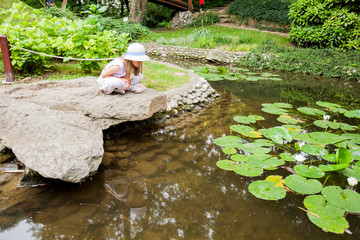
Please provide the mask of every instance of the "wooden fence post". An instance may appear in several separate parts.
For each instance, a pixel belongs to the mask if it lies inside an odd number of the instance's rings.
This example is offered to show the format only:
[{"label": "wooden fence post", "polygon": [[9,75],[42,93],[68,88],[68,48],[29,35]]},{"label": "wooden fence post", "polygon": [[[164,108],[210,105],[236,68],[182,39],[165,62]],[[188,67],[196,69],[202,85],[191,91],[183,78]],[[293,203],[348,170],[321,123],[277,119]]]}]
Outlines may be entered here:
[{"label": "wooden fence post", "polygon": [[11,59],[10,56],[11,56],[8,43],[7,36],[3,34],[0,35],[0,40],[1,50],[4,68],[5,74],[5,83],[12,83],[15,81],[15,77],[13,68],[11,63]]}]

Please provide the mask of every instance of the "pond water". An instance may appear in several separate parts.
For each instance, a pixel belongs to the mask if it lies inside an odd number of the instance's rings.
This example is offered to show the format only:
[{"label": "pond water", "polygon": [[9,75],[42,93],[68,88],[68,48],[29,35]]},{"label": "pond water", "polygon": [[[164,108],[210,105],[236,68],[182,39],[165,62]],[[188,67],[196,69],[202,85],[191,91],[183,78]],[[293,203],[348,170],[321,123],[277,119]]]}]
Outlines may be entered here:
[{"label": "pond water", "polygon": [[[288,175],[283,169],[267,172],[259,178],[244,177],[218,168],[215,164],[218,160],[227,158],[220,147],[213,143],[214,139],[230,133],[229,126],[235,123],[232,117],[239,115],[257,114],[266,117],[265,126],[275,125],[276,116],[261,113],[261,103],[285,102],[300,106],[313,105],[316,100],[336,102],[346,107],[360,107],[359,86],[345,86],[339,87],[337,81],[291,74],[281,74],[282,78],[289,81],[275,82],[262,81],[256,82],[222,81],[210,83],[221,95],[216,101],[202,110],[184,114],[179,117],[156,123],[149,121],[122,124],[104,132],[104,144],[107,157],[109,161],[107,166],[102,166],[96,175],[83,184],[54,183],[41,188],[31,189],[22,189],[20,193],[13,195],[15,203],[10,207],[0,212],[0,239],[187,239],[260,239],[264,240],[341,239],[360,239],[360,217],[353,215],[347,217],[352,234],[337,235],[323,231],[310,222],[305,212],[297,207],[303,207],[304,196],[288,193],[285,199],[277,201],[266,201],[255,198],[248,190],[248,186],[253,180],[264,179],[266,175],[275,174]],[[0,192],[4,190],[4,186],[0,186]]]}]

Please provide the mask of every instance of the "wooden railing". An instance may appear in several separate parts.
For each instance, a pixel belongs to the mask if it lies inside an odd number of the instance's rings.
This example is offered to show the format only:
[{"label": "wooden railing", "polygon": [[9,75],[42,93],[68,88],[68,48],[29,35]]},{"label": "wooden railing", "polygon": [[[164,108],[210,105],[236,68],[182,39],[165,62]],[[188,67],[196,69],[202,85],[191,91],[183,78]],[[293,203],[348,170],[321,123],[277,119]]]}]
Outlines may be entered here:
[{"label": "wooden railing", "polygon": [[183,1],[177,0],[149,0],[149,2],[151,2],[165,6],[171,8],[181,11],[185,11],[190,10],[192,11],[194,9],[192,4],[192,0],[188,0],[188,2],[187,3]]}]

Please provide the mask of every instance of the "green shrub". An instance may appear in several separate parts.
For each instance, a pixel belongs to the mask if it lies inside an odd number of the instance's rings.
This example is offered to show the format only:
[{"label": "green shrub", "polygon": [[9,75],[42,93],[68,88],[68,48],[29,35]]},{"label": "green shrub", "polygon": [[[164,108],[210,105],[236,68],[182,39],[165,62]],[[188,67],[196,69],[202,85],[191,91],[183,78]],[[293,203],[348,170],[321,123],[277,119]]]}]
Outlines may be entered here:
[{"label": "green shrub", "polygon": [[190,24],[189,25],[189,26],[194,27],[201,27],[215,24],[216,23],[220,22],[220,18],[218,14],[216,13],[210,12],[206,12],[206,13],[201,15],[195,20]]},{"label": "green shrub", "polygon": [[290,35],[290,40],[298,46],[325,48],[338,48],[346,50],[351,49],[360,49],[360,9],[354,7],[355,5],[360,6],[360,0],[329,0],[325,1],[319,0],[299,0],[291,5],[289,13],[289,16],[292,20]]},{"label": "green shrub", "polygon": [[270,42],[266,42],[265,44],[244,57],[240,60],[239,64],[242,66],[277,70],[293,72],[307,73],[329,77],[334,77],[360,80],[360,53],[356,51],[341,52],[335,49],[310,49],[278,47]]},{"label": "green shrub", "polygon": [[[23,3],[13,4],[13,7],[7,10],[3,10],[0,14],[5,17],[0,19],[0,31],[8,36],[9,43],[15,46],[11,48],[12,54],[12,64],[16,70],[24,72],[38,72],[53,59],[40,55],[31,53],[20,49],[19,47],[47,54],[68,57],[83,58],[88,59],[116,57],[125,51],[128,40],[127,34],[120,34],[115,31],[104,30],[103,32],[99,32],[100,28],[96,22],[79,20],[72,21],[65,18],[59,18],[45,14],[43,10],[38,10],[28,11]],[[98,61],[80,61],[81,65],[84,70],[91,70],[98,69],[100,66]]]},{"label": "green shrub", "polygon": [[265,21],[275,23],[282,25],[289,25],[290,23],[288,16],[290,1],[288,0],[261,0],[263,1],[255,0],[237,0],[228,7],[228,12],[237,16],[241,20],[248,20],[249,18],[253,19],[257,21]]},{"label": "green shrub", "polygon": [[204,28],[200,28],[199,30],[194,30],[192,34],[191,34],[194,40],[193,44],[192,45],[197,48],[214,48],[216,44],[214,36],[211,32]]},{"label": "green shrub", "polygon": [[160,24],[166,22],[170,22],[172,16],[175,11],[175,10],[159,5],[152,3],[148,2],[147,7],[147,9],[144,17],[143,24],[147,27],[152,28],[156,28],[160,27]]}]

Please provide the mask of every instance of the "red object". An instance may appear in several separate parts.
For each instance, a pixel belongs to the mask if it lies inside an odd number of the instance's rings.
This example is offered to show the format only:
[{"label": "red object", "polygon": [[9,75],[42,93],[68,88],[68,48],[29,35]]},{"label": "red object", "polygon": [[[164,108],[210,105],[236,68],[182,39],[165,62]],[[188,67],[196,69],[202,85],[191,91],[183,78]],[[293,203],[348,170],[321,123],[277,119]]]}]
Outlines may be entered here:
[{"label": "red object", "polygon": [[13,67],[12,68],[11,61],[10,56],[11,56],[8,43],[7,36],[3,34],[0,35],[0,40],[1,50],[3,62],[5,73],[5,81],[8,82],[14,82],[15,78]]},{"label": "red object", "polygon": [[202,5],[204,4],[204,0],[199,0],[199,4]]}]

